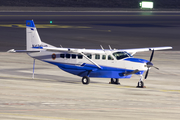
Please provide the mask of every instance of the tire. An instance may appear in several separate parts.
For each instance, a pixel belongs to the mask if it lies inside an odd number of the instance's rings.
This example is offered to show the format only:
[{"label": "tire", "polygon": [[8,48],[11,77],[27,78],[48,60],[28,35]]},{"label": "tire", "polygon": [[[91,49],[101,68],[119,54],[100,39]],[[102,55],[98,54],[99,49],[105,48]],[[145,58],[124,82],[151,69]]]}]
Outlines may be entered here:
[{"label": "tire", "polygon": [[89,85],[90,81],[89,77],[85,76],[82,78],[82,83],[87,85],[88,83]]},{"label": "tire", "polygon": [[119,84],[119,79],[117,78],[111,78],[111,84],[115,84],[119,85],[120,83]]},{"label": "tire", "polygon": [[116,82],[117,81],[113,78],[111,78],[111,84],[115,84]]},{"label": "tire", "polygon": [[142,81],[138,82],[138,86],[137,87],[143,88],[144,87],[144,83],[145,82]]},{"label": "tire", "polygon": [[119,79],[117,77],[116,79],[116,84],[119,85],[120,85]]}]

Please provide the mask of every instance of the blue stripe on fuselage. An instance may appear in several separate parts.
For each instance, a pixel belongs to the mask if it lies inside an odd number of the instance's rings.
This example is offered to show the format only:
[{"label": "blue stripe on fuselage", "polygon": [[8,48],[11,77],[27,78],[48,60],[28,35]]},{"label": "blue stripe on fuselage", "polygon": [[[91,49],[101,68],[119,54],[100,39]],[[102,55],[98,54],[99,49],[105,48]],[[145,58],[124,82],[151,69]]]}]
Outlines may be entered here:
[{"label": "blue stripe on fuselage", "polygon": [[124,60],[128,61],[141,63],[145,63],[150,62],[148,60],[137,58],[128,58],[124,59]]},{"label": "blue stripe on fuselage", "polygon": [[37,47],[33,47],[31,48],[39,49],[43,49],[43,47],[39,46]]},{"label": "blue stripe on fuselage", "polygon": [[[47,63],[53,64],[57,66],[63,70],[72,74],[83,77],[83,76],[87,76],[88,71],[91,71],[90,75],[88,76],[91,77],[108,78],[130,78],[131,76],[132,75],[124,76],[124,73],[130,73],[134,71],[135,70],[129,70],[121,68],[110,67],[104,66],[100,66],[104,69],[101,69],[97,68],[97,66],[90,64],[85,64],[84,66],[72,64],[68,64],[56,62],[44,61],[45,62],[49,62]],[[145,71],[141,71],[136,74],[143,74],[144,72]]]}]

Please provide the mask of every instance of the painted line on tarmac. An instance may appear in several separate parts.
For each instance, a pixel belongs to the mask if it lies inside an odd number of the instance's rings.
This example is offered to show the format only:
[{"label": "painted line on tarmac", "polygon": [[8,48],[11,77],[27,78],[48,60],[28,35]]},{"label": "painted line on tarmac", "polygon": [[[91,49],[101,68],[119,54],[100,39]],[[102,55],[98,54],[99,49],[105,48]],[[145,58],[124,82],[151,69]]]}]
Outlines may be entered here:
[{"label": "painted line on tarmac", "polygon": [[[59,25],[45,24],[36,24],[36,26],[35,24],[36,28],[57,28],[66,29],[70,28],[73,29],[82,29],[91,31],[106,32],[111,32],[111,30],[104,30],[92,29],[92,27],[84,26],[75,26],[63,25]],[[0,24],[0,27],[4,27],[19,28],[26,28],[26,25],[24,24]]]},{"label": "painted line on tarmac", "polygon": [[[76,26],[62,25],[58,25],[44,24],[36,24],[36,26],[35,24],[36,28],[70,28],[81,29],[85,29],[90,28],[92,27],[84,26]],[[24,24],[4,24],[6,25],[3,24],[1,25],[0,26],[1,27],[8,27],[21,28],[26,28],[26,25]]]},{"label": "painted line on tarmac", "polygon": [[43,120],[45,119],[50,120],[48,119],[53,119],[66,120],[77,120],[79,119],[65,118],[57,117],[43,116],[30,115],[22,114],[8,113],[0,113],[0,115],[6,115],[11,116],[15,116],[19,117],[17,116],[22,117],[35,118],[43,119]]},{"label": "painted line on tarmac", "polygon": [[159,91],[166,92],[179,92],[180,94],[180,90],[161,90]]}]

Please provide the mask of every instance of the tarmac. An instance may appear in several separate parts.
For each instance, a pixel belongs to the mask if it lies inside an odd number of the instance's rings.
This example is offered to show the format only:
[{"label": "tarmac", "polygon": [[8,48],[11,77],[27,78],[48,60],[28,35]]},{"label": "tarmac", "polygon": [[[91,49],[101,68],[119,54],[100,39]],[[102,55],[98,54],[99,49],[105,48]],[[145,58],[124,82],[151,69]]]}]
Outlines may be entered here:
[{"label": "tarmac", "polygon": [[[33,60],[28,55],[21,53],[12,53],[0,52],[1,59],[0,60],[0,119],[3,120],[72,120],[111,120],[109,119],[117,120],[121,119],[126,120],[132,120],[136,119],[143,120],[179,120],[180,114],[180,80],[179,82],[180,74],[179,55],[180,51],[155,51],[153,62],[154,65],[160,68],[160,70],[158,70],[151,68],[149,75],[145,83],[146,88],[136,88],[137,83],[139,80],[139,76],[133,75],[131,79],[120,79],[121,85],[115,85],[109,84],[110,79],[91,78],[91,82],[88,86],[81,83],[81,78],[62,71],[57,67],[37,60],[35,68],[35,79],[32,79],[32,72]],[[149,59],[151,52],[144,52],[142,53],[137,53],[134,57]]]},{"label": "tarmac", "polygon": [[[80,11],[78,12],[72,11],[64,12],[0,12],[0,100],[0,120],[111,120],[133,120],[137,119],[140,120],[179,120],[180,116],[180,67],[179,63],[180,57],[180,36],[179,32],[180,26],[180,16],[178,11],[172,12],[154,12],[150,11],[144,12],[126,12],[118,11],[114,12]],[[13,54],[5,52],[11,49],[26,49],[25,24],[26,20],[30,20],[33,19],[40,35],[42,41],[54,45],[58,47],[60,44],[64,47],[100,49],[99,45],[103,45],[104,49],[108,49],[108,44],[113,48],[122,49],[152,47],[172,46],[174,50],[164,51],[156,51],[152,63],[161,70],[157,70],[152,67],[145,83],[146,88],[136,88],[138,82],[140,77],[134,74],[131,79],[120,79],[121,85],[115,85],[109,84],[110,79],[95,78],[91,78],[91,83],[88,85],[82,85],[80,77],[64,72],[57,67],[37,60],[35,68],[35,79],[32,79],[33,65],[33,59],[27,55],[22,53]],[[150,52],[137,53],[134,57],[150,60],[151,51]],[[48,21],[53,21],[52,25]]]},{"label": "tarmac", "polygon": [[[112,48],[121,49],[138,48],[149,47],[172,46],[175,51],[180,49],[180,36],[179,32],[180,28],[180,16],[179,12],[154,12],[150,11],[140,12],[135,12],[131,11],[127,12],[121,11],[110,12],[100,11],[102,12],[96,11],[92,12],[92,11],[87,12],[83,11],[76,12],[74,11],[68,11],[64,12],[0,12],[0,51],[4,52],[12,48],[21,50],[26,48],[25,44],[26,38],[25,34],[26,20],[33,20],[37,28],[42,41],[58,47],[59,46],[74,48],[79,48],[100,49],[100,45],[102,45],[104,49],[109,49],[108,45],[111,45]],[[52,24],[49,22],[52,21]]]}]

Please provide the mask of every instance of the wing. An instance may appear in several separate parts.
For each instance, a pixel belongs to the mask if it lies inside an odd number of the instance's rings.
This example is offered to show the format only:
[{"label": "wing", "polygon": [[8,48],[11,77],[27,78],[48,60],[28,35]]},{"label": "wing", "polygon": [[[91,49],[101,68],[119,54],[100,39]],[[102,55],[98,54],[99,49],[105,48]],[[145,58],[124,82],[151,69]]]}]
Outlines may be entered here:
[{"label": "wing", "polygon": [[116,51],[125,51],[132,54],[133,55],[137,52],[142,52],[156,50],[163,50],[172,49],[172,47],[168,46],[166,47],[156,47],[142,48],[128,49],[121,49]]},{"label": "wing", "polygon": [[47,47],[43,47],[43,49],[47,51],[60,52],[76,53],[80,53],[78,54],[85,53],[97,54],[100,53],[98,54],[102,53],[106,53],[102,50],[92,49],[82,49],[68,48],[57,48]]}]

